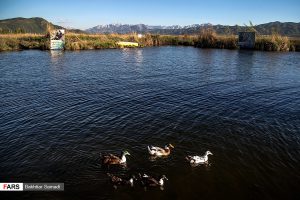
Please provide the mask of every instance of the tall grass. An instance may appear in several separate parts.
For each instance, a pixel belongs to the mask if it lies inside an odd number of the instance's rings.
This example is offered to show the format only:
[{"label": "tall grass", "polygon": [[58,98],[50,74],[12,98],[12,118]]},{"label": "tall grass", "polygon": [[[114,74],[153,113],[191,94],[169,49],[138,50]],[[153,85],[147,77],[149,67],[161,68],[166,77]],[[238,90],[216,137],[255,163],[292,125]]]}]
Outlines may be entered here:
[{"label": "tall grass", "polygon": [[[270,51],[300,51],[300,39],[296,38],[292,40],[285,36],[282,36],[278,34],[274,33],[275,34],[264,36],[259,34],[256,38],[254,50]],[[237,36],[235,35],[217,35],[216,33],[213,29],[207,28],[209,29],[202,29],[199,34],[195,43],[196,48],[197,47],[204,48],[209,48],[230,49],[238,49],[238,43]]]},{"label": "tall grass", "polygon": [[238,48],[237,43],[237,38],[236,36],[231,34],[229,35],[217,35],[215,31],[213,29],[209,28],[205,29],[203,29],[201,30],[195,43],[196,48],[197,47],[204,48],[211,48],[230,49],[236,49]]},{"label": "tall grass", "polygon": [[202,29],[199,34],[198,37],[198,39],[196,43],[196,46],[202,48],[214,48],[216,45],[217,40],[217,36],[216,32],[212,29],[210,28],[206,28],[208,29]]},{"label": "tall grass", "polygon": [[256,39],[255,45],[255,49],[259,50],[270,51],[284,51],[295,50],[294,46],[292,44],[292,47],[290,41],[287,36],[282,36],[278,34],[271,34],[273,35],[265,36],[261,36]]},{"label": "tall grass", "polygon": [[290,41],[290,51],[298,51],[299,53],[300,49],[300,38],[291,38]]},{"label": "tall grass", "polygon": [[[237,49],[238,49],[238,39],[236,35],[229,34],[227,35],[217,35],[213,29],[204,29],[197,35],[168,35],[146,34],[141,38],[138,37],[136,33],[126,34],[80,34],[68,32],[65,37],[66,42],[65,47],[66,50],[100,49],[113,48],[119,48],[115,43],[119,41],[124,41],[137,42],[141,47],[169,45],[177,46],[175,45],[193,46],[203,48]],[[49,49],[49,39],[47,39],[46,35],[38,34],[30,34],[0,34],[0,51],[30,49]],[[277,34],[266,36],[259,36],[256,38],[255,47],[256,50],[273,51],[300,51],[300,39],[296,38],[291,39]]]},{"label": "tall grass", "polygon": [[0,51],[14,50],[31,49],[49,49],[49,43],[45,37],[43,36],[45,35],[37,34],[32,34],[27,33],[23,34],[0,34]]}]

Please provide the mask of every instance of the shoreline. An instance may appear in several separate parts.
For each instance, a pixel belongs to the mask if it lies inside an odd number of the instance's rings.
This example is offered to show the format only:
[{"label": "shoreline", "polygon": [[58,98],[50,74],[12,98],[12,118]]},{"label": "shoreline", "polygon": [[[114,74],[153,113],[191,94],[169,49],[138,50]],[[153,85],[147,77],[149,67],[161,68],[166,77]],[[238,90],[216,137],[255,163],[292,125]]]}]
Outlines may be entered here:
[{"label": "shoreline", "polygon": [[[133,48],[159,46],[191,46],[199,48],[226,49],[239,50],[237,35],[169,35],[145,34],[142,38],[138,38],[137,34],[84,34],[66,33],[65,50],[85,50],[108,49],[122,49],[117,44],[118,41],[127,41],[139,43],[139,47],[130,47]],[[49,40],[43,34],[0,34],[0,52],[5,51],[15,51],[32,49],[45,50],[49,50]],[[261,36],[257,36],[254,48],[249,50],[268,51],[275,51],[286,52],[293,51],[300,52],[300,38],[290,38],[274,34],[275,35]]]}]

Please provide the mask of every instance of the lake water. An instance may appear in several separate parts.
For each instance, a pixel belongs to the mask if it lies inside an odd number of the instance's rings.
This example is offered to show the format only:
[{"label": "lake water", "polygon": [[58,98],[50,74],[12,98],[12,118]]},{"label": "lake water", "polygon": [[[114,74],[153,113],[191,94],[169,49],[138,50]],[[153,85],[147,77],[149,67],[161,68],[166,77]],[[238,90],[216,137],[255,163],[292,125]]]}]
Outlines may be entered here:
[{"label": "lake water", "polygon": [[[0,54],[0,182],[65,182],[65,192],[6,192],[5,196],[32,199],[281,199],[296,199],[300,194],[300,54],[271,52],[200,49],[189,47],[157,47],[155,48],[99,50],[66,52],[32,51],[8,52]],[[169,178],[162,192],[159,188],[145,190],[137,184],[134,188],[120,187],[116,191],[108,181],[107,171],[122,176],[144,172],[156,176],[164,174]],[[123,150],[127,150],[132,154],[128,158],[128,168],[102,168],[100,162],[100,153],[119,153]],[[169,157],[155,160],[150,160],[145,146],[150,145],[163,146],[170,143],[176,147]],[[192,167],[183,159],[187,154],[202,155],[209,149],[214,155],[209,157],[209,164]]]}]

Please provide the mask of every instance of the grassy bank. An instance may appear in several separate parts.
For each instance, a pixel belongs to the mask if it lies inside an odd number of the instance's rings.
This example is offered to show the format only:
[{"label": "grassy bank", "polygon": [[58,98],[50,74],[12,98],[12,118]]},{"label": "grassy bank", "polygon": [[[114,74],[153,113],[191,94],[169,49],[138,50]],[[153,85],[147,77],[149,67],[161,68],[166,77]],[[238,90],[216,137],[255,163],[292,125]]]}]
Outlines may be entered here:
[{"label": "grassy bank", "polygon": [[152,46],[173,45],[182,45],[193,46],[197,36],[183,36],[165,35],[161,35],[145,34],[142,38],[138,38],[137,34],[122,34],[124,35],[118,34],[73,34],[71,33],[66,35],[66,44],[65,48],[68,50],[92,49],[113,48],[118,48],[116,42],[120,41],[137,42],[142,47]]},{"label": "grassy bank", "polygon": [[[254,50],[268,51],[300,51],[300,38],[289,38],[285,36],[282,36],[278,34],[273,34],[271,35],[257,35],[256,37]],[[201,48],[209,48],[230,49],[238,49],[238,37],[235,35],[217,35],[213,30],[207,29],[201,31],[195,43],[195,46]]]},{"label": "grassy bank", "polygon": [[202,30],[199,34],[195,42],[195,46],[201,48],[210,48],[229,49],[238,49],[238,44],[237,46],[238,39],[237,41],[237,36],[233,35],[217,35],[214,30],[209,29],[205,29],[207,30]]},{"label": "grassy bank", "polygon": [[[206,30],[196,35],[168,35],[146,34],[141,38],[138,38],[137,34],[83,34],[67,33],[65,38],[66,38],[65,50],[72,50],[95,49],[119,48],[116,44],[116,42],[121,41],[138,42],[141,47],[171,45],[178,45],[193,46],[201,48],[237,49],[238,49],[237,40],[237,35],[217,35],[214,31]],[[0,34],[0,51],[20,50],[27,49],[39,49],[44,50],[49,49],[49,42],[45,35],[39,34]],[[300,51],[300,38],[289,38],[274,34],[275,35],[263,36],[258,36],[256,39],[255,50],[271,51]]]},{"label": "grassy bank", "polygon": [[29,49],[40,49],[44,50],[49,49],[49,44],[48,40],[43,36],[45,35],[37,34],[0,34],[0,51],[18,50]]},{"label": "grassy bank", "polygon": [[289,38],[285,36],[283,36],[276,34],[272,34],[274,35],[263,36],[259,36],[256,40],[255,44],[255,48],[256,50],[271,51],[300,51],[300,39],[298,38]]},{"label": "grassy bank", "polygon": [[[66,42],[65,47],[66,50],[73,50],[96,49],[119,48],[116,44],[116,42],[121,41],[138,42],[141,47],[153,46],[170,45],[180,45],[193,46],[195,41],[197,38],[196,36],[192,36],[182,35],[178,36],[170,35],[161,35],[145,34],[142,38],[138,38],[137,34],[83,34],[67,33],[65,38]],[[35,49],[49,49],[49,43],[45,36],[40,34],[0,34],[0,50],[3,51],[12,50]]]}]

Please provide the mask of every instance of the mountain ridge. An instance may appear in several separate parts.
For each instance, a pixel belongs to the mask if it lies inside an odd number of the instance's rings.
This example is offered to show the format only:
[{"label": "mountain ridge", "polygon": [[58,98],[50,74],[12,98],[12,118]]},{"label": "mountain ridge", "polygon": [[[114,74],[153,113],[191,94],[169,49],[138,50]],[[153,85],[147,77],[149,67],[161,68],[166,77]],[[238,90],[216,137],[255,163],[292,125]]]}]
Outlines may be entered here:
[{"label": "mountain ridge", "polygon": [[[219,25],[215,25],[208,23],[203,24],[195,24],[184,26],[177,25],[167,26],[156,25],[134,24],[113,24],[99,25],[85,30],[86,32],[91,33],[115,33],[124,34],[133,32],[142,33],[165,34],[177,35],[184,34],[197,34],[201,29],[206,28],[211,28],[215,30],[219,34],[236,34],[240,31],[244,31],[248,30],[249,26],[236,26],[238,25],[232,26],[223,25],[217,24]],[[300,23],[292,22],[284,22],[274,21],[276,22],[271,22],[263,24],[253,26],[257,31],[259,33],[264,35],[268,35],[274,32],[284,35],[291,36],[300,36]]]},{"label": "mountain ridge", "polygon": [[[249,27],[245,26],[241,26],[235,25],[236,26],[219,25],[221,24],[215,25],[208,23],[202,24],[193,24],[184,26],[176,25],[167,26],[157,25],[133,24],[113,24],[99,25],[85,30],[75,29],[67,29],[68,31],[78,33],[103,33],[101,34],[112,33],[125,34],[134,32],[143,34],[148,33],[155,34],[178,35],[184,35],[197,34],[201,29],[206,28],[211,28],[215,30],[217,34],[236,34],[240,31],[246,31]],[[25,18],[21,17],[5,19],[0,20],[0,33],[46,33],[48,24],[52,25],[55,28],[64,28],[54,24],[40,17]],[[277,21],[256,25],[254,27],[258,33],[264,35],[269,35],[275,32],[283,35],[300,37],[300,23],[294,22],[282,22]]]},{"label": "mountain ridge", "polygon": [[[33,33],[42,34],[47,32],[47,26],[49,25],[53,27],[53,28],[60,29],[64,28],[64,27],[57,25],[54,24],[48,21],[43,18],[39,17],[25,18],[21,17],[18,17],[14,18],[4,19],[0,20],[0,33],[12,33],[10,32],[17,33]],[[77,29],[66,29],[73,32],[84,33],[84,31]]]}]

